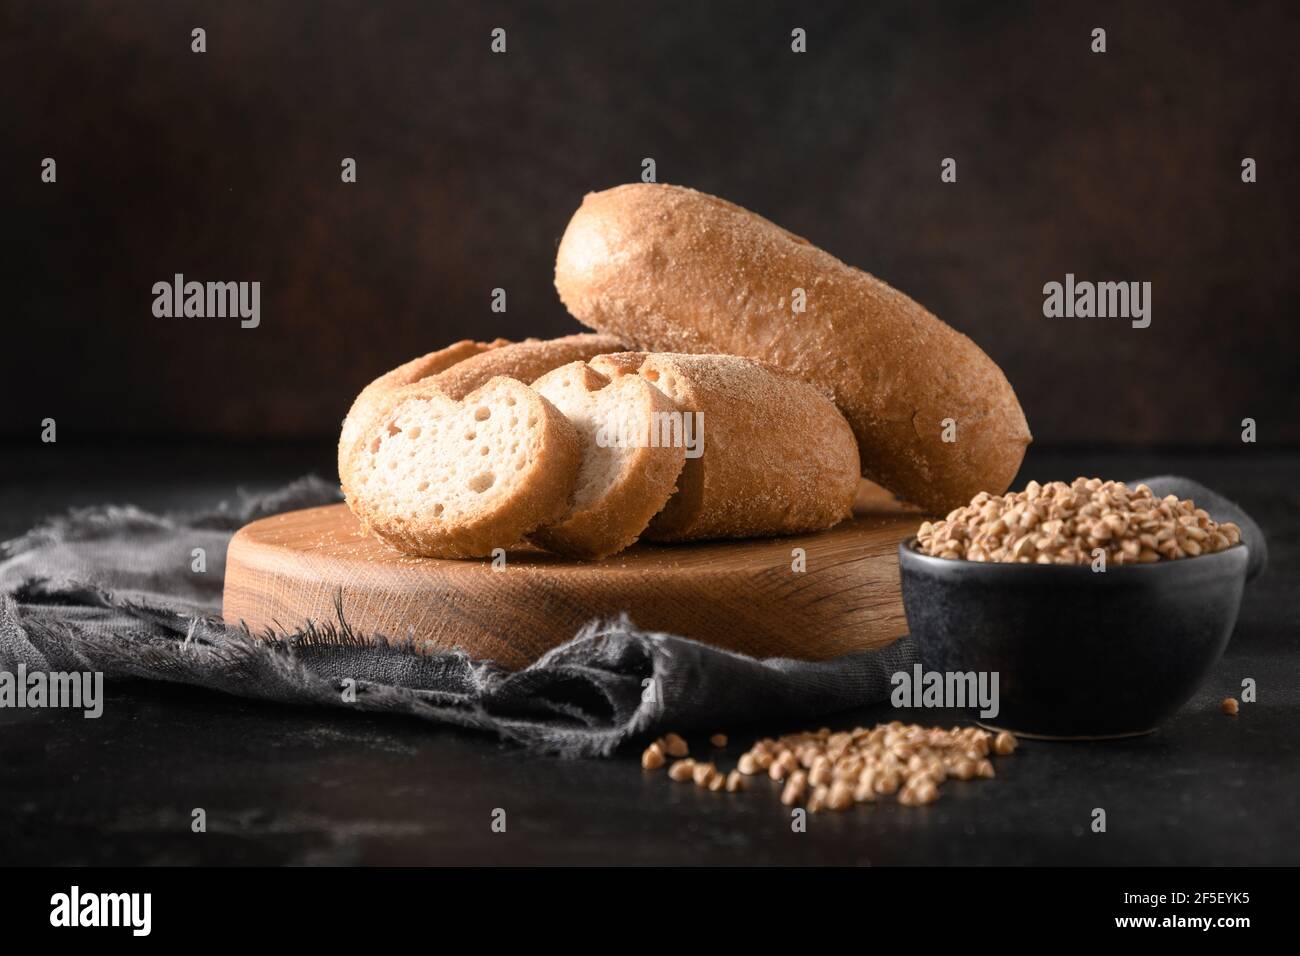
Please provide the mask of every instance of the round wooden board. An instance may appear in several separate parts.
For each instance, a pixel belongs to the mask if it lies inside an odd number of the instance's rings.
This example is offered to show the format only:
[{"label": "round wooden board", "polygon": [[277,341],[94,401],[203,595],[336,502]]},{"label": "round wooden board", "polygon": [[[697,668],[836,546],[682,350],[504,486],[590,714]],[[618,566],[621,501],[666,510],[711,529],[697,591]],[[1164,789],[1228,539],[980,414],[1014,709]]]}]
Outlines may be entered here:
[{"label": "round wooden board", "polygon": [[[489,561],[457,561],[407,557],[363,533],[344,504],[280,514],[245,525],[231,540],[227,557],[223,613],[228,624],[246,623],[253,631],[296,629],[306,621],[337,622],[336,601],[341,597],[345,619],[359,633],[413,638],[431,649],[461,648],[475,658],[493,660],[511,668],[525,665],[575,635],[589,620],[626,614],[641,628],[673,633],[759,657],[827,658],[887,644],[906,632],[897,565],[897,543],[914,533],[919,519],[899,514],[861,514],[830,531],[814,535],[687,545],[638,545],[602,562],[581,563],[526,549],[510,553],[499,570]],[[796,548],[805,551],[806,570],[794,571]]]}]

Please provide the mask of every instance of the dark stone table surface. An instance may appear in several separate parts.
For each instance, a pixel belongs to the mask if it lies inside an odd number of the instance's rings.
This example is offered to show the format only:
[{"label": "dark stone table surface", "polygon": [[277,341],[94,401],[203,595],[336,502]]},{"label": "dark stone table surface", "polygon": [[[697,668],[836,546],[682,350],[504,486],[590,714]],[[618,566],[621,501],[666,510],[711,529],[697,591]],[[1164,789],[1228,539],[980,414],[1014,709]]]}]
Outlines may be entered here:
[{"label": "dark stone table surface", "polygon": [[[1256,517],[1269,537],[1272,568],[1248,588],[1233,641],[1209,681],[1172,721],[1151,736],[1106,743],[1025,743],[1016,757],[1000,762],[997,781],[947,787],[940,802],[919,810],[889,803],[812,817],[806,833],[792,833],[789,816],[764,778],[740,795],[712,794],[641,771],[635,751],[606,760],[560,760],[527,753],[490,738],[407,720],[286,708],[185,688],[138,684],[110,684],[103,718],[88,721],[75,712],[0,710],[0,864],[1299,864],[1300,860],[1300,744],[1300,653],[1296,642],[1300,588],[1300,454],[1244,449],[1230,454],[1033,451],[1018,482],[1089,475],[1130,478],[1165,472],[1186,474],[1234,498]],[[0,448],[0,537],[11,537],[45,515],[75,505],[126,500],[153,509],[200,506],[229,496],[234,488],[265,489],[312,470],[330,474],[329,448],[160,445],[82,448],[62,439],[58,446]],[[1257,680],[1259,700],[1231,719],[1217,707],[1247,676]],[[801,727],[731,727],[730,762],[752,738]],[[832,727],[894,718],[887,708],[826,717]],[[1107,833],[1095,834],[1088,827],[1095,806],[1107,810]],[[191,833],[191,811],[206,810],[207,833]],[[497,808],[506,810],[507,832],[494,834],[490,823]],[[948,724],[956,717],[928,712],[918,719]]]}]

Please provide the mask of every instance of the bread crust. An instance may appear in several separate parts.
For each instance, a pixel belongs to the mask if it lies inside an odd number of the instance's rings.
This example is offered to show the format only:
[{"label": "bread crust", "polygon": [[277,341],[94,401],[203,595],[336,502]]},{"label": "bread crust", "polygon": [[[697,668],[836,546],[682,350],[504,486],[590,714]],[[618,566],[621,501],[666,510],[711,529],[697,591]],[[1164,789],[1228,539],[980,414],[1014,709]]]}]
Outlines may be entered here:
[{"label": "bread crust", "polygon": [[[626,445],[608,453],[617,456],[618,468],[611,481],[601,484],[597,497],[580,500],[577,491],[572,509],[555,523],[530,534],[530,540],[555,553],[586,560],[597,560],[618,552],[634,543],[673,493],[685,460],[685,446],[656,444],[651,436],[660,416],[677,412],[675,402],[645,379],[626,374],[613,381],[580,360],[551,371],[533,383],[532,388],[550,400],[576,424],[583,447],[583,466],[580,471],[579,486],[590,466],[600,462],[598,442],[624,439]],[[590,426],[612,421],[625,423],[636,434],[603,436],[593,433]],[[579,424],[575,412],[585,420],[587,427]],[[618,409],[613,416],[607,414],[611,408]]]},{"label": "bread crust", "polygon": [[624,353],[596,357],[589,364],[608,378],[637,374],[665,393],[683,415],[702,413],[702,455],[687,458],[677,482],[678,489],[642,535],[645,540],[674,541],[787,534],[824,530],[849,516],[859,481],[858,449],[850,427],[830,399],[813,385],[744,357],[716,354]]},{"label": "bread crust", "polygon": [[[491,556],[494,550],[514,548],[541,525],[554,522],[567,510],[581,460],[581,447],[575,427],[549,401],[515,379],[499,375],[459,400],[449,398],[430,380],[392,392],[369,423],[346,467],[354,477],[346,501],[365,529],[404,553],[421,557],[474,558]],[[416,457],[421,439],[431,444],[429,455],[440,449],[433,424],[447,424],[448,430],[476,424],[471,411],[481,406],[490,413],[519,419],[510,434],[526,449],[522,467],[512,469],[511,462],[488,456],[483,457],[483,468],[510,475],[510,483],[496,482],[480,504],[458,508],[455,515],[443,514],[435,504],[448,490],[436,485],[413,495],[402,491],[387,474],[395,463],[414,462],[407,472],[427,467]],[[413,437],[412,425],[419,425],[423,430]],[[435,457],[447,461],[445,452]]]},{"label": "bread crust", "polygon": [[529,339],[495,348],[467,358],[434,376],[433,381],[442,392],[452,398],[462,398],[495,376],[505,376],[530,384],[544,374],[573,361],[585,361],[599,354],[622,350],[625,346],[617,337],[600,334],[580,333],[549,340]]},{"label": "bread crust", "polygon": [[[580,322],[645,349],[693,353],[724,352],[765,360],[830,390],[854,431],[860,450],[862,474],[908,500],[940,513],[967,502],[978,492],[1003,493],[1013,480],[1032,436],[1012,388],[998,366],[971,341],[900,292],[757,215],[716,197],[682,187],[637,183],[587,195],[570,222],[558,249],[555,284],[563,303]],[[796,287],[806,292],[806,312],[796,315],[790,306]],[[944,441],[947,419],[955,423],[955,441]]]}]

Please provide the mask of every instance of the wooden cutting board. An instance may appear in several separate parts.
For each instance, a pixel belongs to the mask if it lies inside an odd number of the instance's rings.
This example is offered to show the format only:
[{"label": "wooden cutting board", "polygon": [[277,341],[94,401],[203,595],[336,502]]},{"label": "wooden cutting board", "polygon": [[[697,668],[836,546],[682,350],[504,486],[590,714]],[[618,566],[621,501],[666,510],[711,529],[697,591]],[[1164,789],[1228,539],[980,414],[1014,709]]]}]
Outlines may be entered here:
[{"label": "wooden cutting board", "polygon": [[[462,648],[475,658],[491,659],[510,667],[523,666],[574,635],[589,620],[627,613],[638,627],[678,634],[752,655],[820,659],[887,644],[906,632],[897,565],[897,543],[914,533],[919,521],[873,491],[860,495],[856,517],[825,533],[793,537],[683,545],[638,545],[600,563],[573,562],[537,551],[512,551],[498,569],[489,561],[458,561],[407,557],[363,533],[344,504],[308,509],[257,520],[241,529],[228,545],[223,615],[230,624],[246,623],[254,631],[296,629],[306,620],[337,622],[336,601],[341,597],[345,619],[359,633],[413,638],[431,649]],[[803,549],[804,570],[796,570],[798,549]]]}]

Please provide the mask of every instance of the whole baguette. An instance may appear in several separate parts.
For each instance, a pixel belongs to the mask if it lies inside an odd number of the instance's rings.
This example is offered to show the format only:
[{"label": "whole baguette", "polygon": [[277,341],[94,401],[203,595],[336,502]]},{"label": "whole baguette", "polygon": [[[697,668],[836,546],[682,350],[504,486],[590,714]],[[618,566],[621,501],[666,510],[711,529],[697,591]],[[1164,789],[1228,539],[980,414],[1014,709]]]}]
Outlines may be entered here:
[{"label": "whole baguette", "polygon": [[589,366],[613,381],[624,375],[639,375],[667,395],[683,417],[681,430],[656,432],[693,439],[677,482],[677,490],[641,536],[644,540],[675,541],[788,534],[823,530],[848,517],[859,482],[858,450],[849,426],[829,398],[809,383],[749,359],[728,355],[622,353],[595,357]]},{"label": "whole baguette", "polygon": [[[558,249],[555,283],[563,303],[580,322],[647,350],[732,353],[764,360],[830,390],[852,428],[859,446],[863,474],[908,500],[940,513],[967,502],[978,492],[1002,493],[1013,480],[1031,436],[1017,398],[1003,373],[972,341],[890,286],[739,206],[687,188],[654,184],[631,184],[587,195],[569,224]],[[791,310],[796,288],[805,290],[806,312]]]}]

